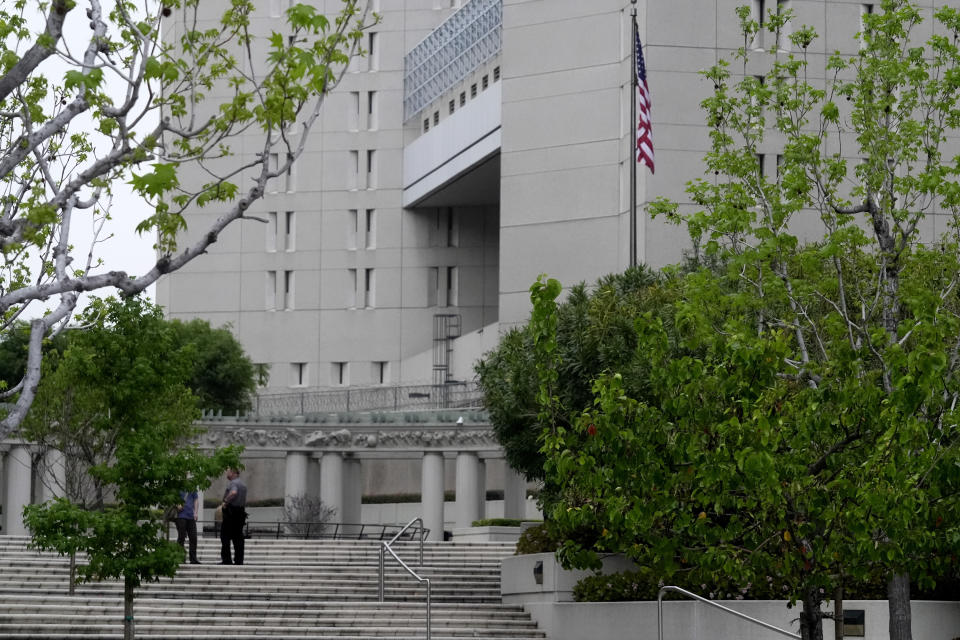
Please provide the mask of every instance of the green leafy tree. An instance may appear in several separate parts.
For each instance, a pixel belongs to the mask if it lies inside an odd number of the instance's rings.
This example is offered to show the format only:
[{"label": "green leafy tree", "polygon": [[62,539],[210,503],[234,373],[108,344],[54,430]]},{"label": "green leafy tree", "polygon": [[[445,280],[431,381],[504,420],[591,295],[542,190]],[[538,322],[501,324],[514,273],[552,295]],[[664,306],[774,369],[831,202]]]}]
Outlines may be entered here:
[{"label": "green leafy tree", "polygon": [[[777,331],[761,337],[733,311],[737,296],[713,296],[730,304],[701,306],[702,296],[680,301],[673,309],[678,330],[672,335],[651,312],[634,318],[640,338],[636,358],[646,363],[649,385],[642,399],[632,397],[620,372],[603,374],[593,384],[595,399],[567,421],[556,420],[544,433],[547,479],[559,488],[561,498],[545,515],[556,537],[564,541],[559,556],[568,566],[597,567],[597,552],[624,552],[664,581],[721,596],[770,595],[770,585],[788,588],[779,595],[802,601],[801,630],[804,638],[823,637],[819,605],[844,575],[862,596],[876,578],[889,572],[891,525],[885,522],[893,510],[910,522],[912,537],[903,545],[910,561],[923,568],[928,580],[956,575],[957,530],[943,524],[956,516],[956,452],[909,442],[887,470],[870,466],[878,448],[892,448],[884,438],[890,426],[916,421],[896,407],[885,406],[879,390],[842,374],[843,385],[812,387],[784,375],[783,364],[790,352],[788,336]],[[553,415],[567,410],[551,390],[554,381],[547,372],[558,369],[557,308],[552,300],[560,288],[542,282],[533,288],[535,341],[544,414]],[[943,458],[924,466],[939,477],[926,481],[923,492],[911,491],[911,482],[873,482],[865,478],[918,467],[900,459],[938,449]],[[700,275],[689,278],[700,293],[715,277]]]},{"label": "green leafy tree", "polygon": [[[0,178],[5,199],[0,221],[0,332],[6,332],[31,302],[53,301],[51,312],[31,320],[27,363],[23,376],[0,397],[16,399],[0,422],[0,439],[16,429],[30,408],[41,373],[41,347],[44,338],[70,320],[80,293],[108,288],[132,296],[206,252],[230,224],[248,215],[250,206],[264,196],[269,181],[286,174],[303,150],[326,97],[338,84],[371,21],[364,0],[343,0],[330,18],[305,3],[295,3],[286,11],[287,27],[259,42],[247,30],[256,5],[252,0],[230,0],[219,19],[211,19],[209,3],[202,0],[167,0],[157,3],[114,2],[106,6],[98,0],[15,0],[0,7],[0,91]],[[126,181],[147,204],[148,214],[136,223],[138,231],[156,236],[157,261],[143,274],[98,270],[99,232],[89,247],[71,241],[70,229],[83,224],[102,230],[117,183]],[[205,228],[190,229],[189,241],[178,247],[176,240],[186,228],[185,209],[206,206],[216,209],[216,218]],[[232,158],[231,144],[239,137],[262,152],[241,162]]]},{"label": "green leafy tree", "polygon": [[[230,446],[208,455],[190,443],[197,431],[193,424],[199,413],[195,399],[185,384],[192,372],[189,349],[178,349],[177,337],[158,310],[137,299],[95,301],[83,318],[99,328],[74,334],[54,373],[44,378],[40,395],[66,393],[58,405],[51,398],[33,407],[57,407],[61,421],[57,433],[68,459],[77,455],[93,455],[79,471],[89,474],[98,490],[92,498],[82,493],[27,507],[23,517],[33,536],[33,546],[66,554],[85,553],[89,562],[77,568],[80,581],[122,578],[124,585],[124,638],[134,638],[133,607],[136,589],[143,583],[174,575],[184,556],[182,548],[167,539],[162,507],[180,502],[180,492],[209,486],[211,479],[239,462],[239,450]],[[32,415],[25,435],[42,435],[44,417]]]},{"label": "green leafy tree", "polygon": [[236,414],[250,408],[252,395],[255,391],[258,383],[258,372],[238,341],[228,328],[214,328],[205,320],[195,319],[186,322],[176,321],[171,322],[179,346],[191,350],[192,373],[186,384],[193,392],[201,409]]},{"label": "green leafy tree", "polygon": [[[195,409],[217,409],[238,410],[246,407],[256,383],[253,366],[232,334],[226,329],[213,329],[203,320],[186,323],[165,320],[160,308],[139,297],[121,300],[114,298],[96,301],[81,317],[81,325],[59,335],[58,340],[61,351],[48,355],[35,401],[20,429],[21,436],[40,448],[41,454],[50,451],[62,454],[52,458],[38,456],[44,482],[53,484],[51,490],[89,508],[101,508],[108,496],[99,478],[86,472],[88,468],[109,461],[114,455],[117,434],[110,428],[111,390],[127,373],[127,361],[116,356],[124,353],[157,352],[152,350],[162,347],[165,357],[179,363],[169,378],[189,390],[194,407],[181,407],[180,403],[185,397],[178,388],[173,390],[174,398],[167,403],[162,397],[157,397],[157,410],[174,411],[185,417],[195,416]],[[50,463],[56,468],[43,468]]]},{"label": "green leafy tree", "polygon": [[[577,408],[585,406],[592,401],[591,381],[607,370],[630,372],[628,385],[637,393],[642,393],[646,375],[636,369],[635,352],[638,340],[632,319],[640,313],[662,309],[674,294],[668,277],[642,266],[599,279],[589,289],[582,283],[572,288],[558,310],[557,331],[556,395],[561,406]],[[542,431],[546,425],[540,421],[538,400],[539,386],[534,355],[532,326],[526,325],[504,335],[495,349],[485,355],[475,366],[494,430],[510,465],[532,479],[544,479],[544,455],[540,452]],[[550,418],[566,423],[570,416],[563,412]]]}]

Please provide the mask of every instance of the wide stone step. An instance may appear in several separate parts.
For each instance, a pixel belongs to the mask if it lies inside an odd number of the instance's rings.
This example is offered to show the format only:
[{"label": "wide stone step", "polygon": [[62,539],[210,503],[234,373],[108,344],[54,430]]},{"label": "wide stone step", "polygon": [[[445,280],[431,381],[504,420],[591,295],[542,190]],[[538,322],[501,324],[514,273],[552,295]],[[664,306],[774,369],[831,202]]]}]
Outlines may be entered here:
[{"label": "wide stone step", "polygon": [[[408,634],[395,633],[391,628],[386,634],[380,635],[359,634],[354,632],[343,634],[326,634],[313,630],[307,633],[294,633],[287,629],[282,629],[274,634],[269,634],[260,629],[253,633],[246,629],[230,634],[230,640],[260,640],[271,637],[287,640],[322,640],[347,637],[351,640],[382,640],[387,637],[396,640],[424,640],[424,629],[420,628]],[[79,638],[83,640],[122,640],[123,634],[119,629],[115,631],[92,632],[85,629],[76,633],[66,632],[61,629],[11,630],[4,632],[3,640],[61,640],[65,638]],[[138,640],[183,640],[186,636],[193,640],[224,640],[220,630],[207,631],[203,629],[190,630],[188,637],[183,629],[142,631],[138,625],[136,631]],[[432,634],[433,640],[458,640],[462,638],[481,638],[469,629],[455,635],[444,632]],[[541,632],[528,633],[499,636],[503,640],[541,640],[546,636]]]},{"label": "wide stone step", "polygon": [[[336,555],[325,558],[300,558],[288,556],[265,557],[248,551],[245,558],[248,565],[281,567],[286,566],[309,567],[334,567],[355,566],[376,567],[378,562],[377,553],[352,559]],[[480,562],[462,558],[440,559],[425,555],[423,565],[452,570],[458,568],[498,571],[502,559]],[[59,558],[55,556],[21,556],[0,554],[0,563],[10,565],[22,563],[37,566],[69,566],[69,558]],[[220,563],[219,552],[215,553],[199,553],[198,558],[203,564],[216,565]],[[419,559],[416,555],[408,556],[400,555],[406,564],[413,566],[419,565]],[[79,564],[86,564],[86,558],[79,557],[75,560]]]},{"label": "wide stone step", "polygon": [[[277,637],[292,640],[299,638],[372,638],[424,638],[426,625],[397,626],[393,625],[384,627],[362,626],[295,628],[284,626],[264,626],[252,627],[245,625],[208,627],[199,634],[178,626],[137,623],[135,628],[137,639],[154,638],[217,638],[221,640],[225,637],[234,639],[244,637],[254,638]],[[0,623],[0,637],[5,639],[26,638],[37,640],[44,638],[121,638],[121,624],[110,625],[85,623],[80,625],[54,624],[33,628]],[[492,628],[478,629],[456,628],[443,628],[432,634],[432,638],[476,638],[529,639],[546,637],[543,632]]]},{"label": "wide stone step", "polygon": [[[266,603],[261,600],[240,599],[234,596],[225,599],[221,590],[219,597],[198,603],[192,599],[192,593],[188,597],[156,599],[141,595],[137,596],[135,603],[137,610],[151,610],[155,608],[167,611],[183,608],[202,611],[221,611],[227,607],[255,610],[266,608],[292,614],[302,611],[355,611],[363,613],[382,611],[388,612],[421,611],[423,603],[417,604],[394,602],[360,602],[341,599],[328,599],[307,605],[294,601],[277,601]],[[20,607],[49,607],[72,606],[98,608],[122,608],[121,600],[115,597],[79,595],[72,596],[59,594],[43,596],[12,596],[4,599],[2,604]],[[497,613],[526,615],[521,605],[478,605],[452,603],[434,607],[434,611],[451,615],[483,617]]]},{"label": "wide stone step", "polygon": [[[335,557],[356,559],[363,558],[378,557],[379,547],[355,550],[334,548],[321,550],[305,549],[301,550],[291,549],[279,549],[262,546],[249,545],[249,541],[244,547],[265,557],[295,557],[299,558],[322,557]],[[513,549],[494,553],[488,553],[433,551],[425,549],[424,556],[434,558],[488,560],[492,561],[515,554]],[[45,556],[58,557],[58,552],[32,549],[18,549],[0,548],[0,555]],[[197,547],[200,552],[219,556],[220,546],[219,542],[215,545],[202,543]],[[402,557],[414,557],[419,555],[419,549],[393,549]]]},{"label": "wide stone step", "polygon": [[[374,587],[365,589],[313,590],[279,589],[268,590],[251,588],[247,589],[235,589],[231,587],[231,592],[242,598],[267,600],[288,599],[318,600],[339,597],[352,599],[369,600],[378,598],[378,589]],[[431,596],[434,601],[500,602],[500,592],[465,587],[461,588],[431,589]],[[36,595],[66,592],[63,586],[55,586],[23,584],[0,588],[1,594],[29,594]],[[123,592],[120,584],[98,583],[97,584],[81,585],[76,588],[76,593],[83,595],[100,596],[118,596]],[[386,600],[397,599],[424,600],[426,592],[425,588],[397,587],[385,586],[384,592]],[[153,589],[140,590],[141,595],[157,598],[173,598],[182,597],[183,589],[158,590]],[[192,592],[194,598],[213,597],[213,589],[208,592]]]},{"label": "wide stone step", "polygon": [[[334,551],[345,553],[374,551],[381,546],[380,541],[353,541],[345,540],[327,541],[253,538],[246,541],[247,546],[286,553],[320,553]],[[512,555],[515,550],[515,543],[478,543],[424,542],[423,546],[425,553],[480,555]],[[0,551],[27,551],[35,553],[38,551],[29,548],[30,537],[3,536],[0,540]],[[404,542],[395,542],[391,547],[396,551],[403,553],[414,550],[419,550],[419,542]],[[200,546],[219,549],[220,543],[219,538],[201,536],[198,540]]]},{"label": "wide stone step", "polygon": [[[425,606],[421,603],[415,608],[375,611],[352,609],[345,609],[340,611],[307,609],[295,611],[283,611],[268,607],[255,614],[246,609],[242,615],[232,614],[226,618],[224,610],[166,609],[160,606],[146,607],[135,604],[135,615],[137,620],[192,622],[202,620],[215,624],[221,621],[247,621],[253,624],[270,624],[298,626],[309,624],[335,626],[363,621],[376,621],[381,624],[398,621],[423,621]],[[0,620],[5,623],[37,624],[55,621],[59,623],[75,622],[87,622],[93,619],[108,621],[122,619],[122,604],[111,607],[27,607],[18,611],[4,614]],[[491,611],[484,614],[441,610],[435,607],[432,611],[432,619],[438,625],[460,625],[535,628],[534,624],[524,612],[509,612]]]},{"label": "wide stone step", "polygon": [[[289,576],[294,574],[305,579],[342,579],[360,577],[376,578],[379,573],[376,565],[368,566],[364,565],[327,567],[281,567],[277,568],[253,564],[247,564],[240,566],[212,564],[208,565],[192,565],[185,563],[178,569],[177,578],[189,579],[194,578],[216,579],[221,577],[235,579],[258,579],[271,576]],[[499,571],[468,568],[446,568],[429,565],[421,567],[414,565],[412,569],[422,576],[461,579],[498,579]],[[0,579],[6,576],[55,577],[69,577],[69,566],[13,564],[5,566]],[[385,565],[385,576],[410,575],[395,563]]]},{"label": "wide stone step", "polygon": [[[184,629],[183,625],[201,625],[205,628],[244,627],[251,628],[266,627],[355,628],[418,627],[424,624],[425,617],[422,610],[419,615],[354,617],[348,616],[255,616],[228,614],[185,616],[181,615],[147,615],[135,612],[135,619],[138,628],[145,626],[164,626]],[[101,625],[108,629],[122,621],[122,612],[100,616],[95,623],[88,616],[74,615],[59,615],[55,620],[45,614],[14,614],[0,619],[0,629],[29,628],[41,628],[50,626],[75,627]],[[524,631],[536,630],[536,625],[530,621],[491,619],[471,619],[468,626],[477,630]],[[466,620],[459,618],[449,618],[433,614],[430,625],[439,629],[464,627]]]},{"label": "wide stone step", "polygon": [[[145,611],[135,606],[135,617],[138,622],[181,624],[192,624],[199,620],[207,625],[298,626],[312,625],[329,627],[360,624],[379,626],[390,624],[420,624],[424,619],[424,606],[417,610],[362,612],[351,611],[343,612],[328,611],[323,613],[308,611],[298,614],[289,613],[283,616],[273,611],[265,612],[261,615],[251,615],[247,612],[176,611],[172,612],[154,609]],[[16,623],[34,625],[39,625],[53,622],[59,624],[77,624],[90,623],[94,614],[99,621],[113,623],[122,619],[122,609],[115,610],[91,608],[71,611],[55,610],[10,613],[3,616],[0,623],[11,625]],[[503,618],[492,615],[470,618],[459,616],[450,616],[437,611],[432,611],[432,623],[438,626],[462,625],[469,620],[471,627],[536,628],[532,621],[519,618]]]},{"label": "wide stone step", "polygon": [[[314,600],[335,597],[369,600],[378,596],[378,588],[372,587],[367,589],[359,588],[342,589],[336,590],[258,589],[231,589],[231,593],[247,599],[264,599],[271,600],[287,598]],[[462,597],[465,601],[499,601],[501,595],[496,591],[464,587],[460,588],[431,588],[431,595],[434,600],[450,600]],[[24,584],[4,586],[0,592],[7,594],[35,594],[65,593],[67,589],[44,585]],[[418,598],[425,598],[425,588],[384,586],[385,599]],[[118,595],[123,591],[120,585],[86,585],[76,588],[75,593],[83,595]],[[183,589],[148,589],[139,591],[143,596],[161,598],[175,598],[183,594]],[[212,591],[192,592],[193,597],[209,599],[217,595]]]},{"label": "wide stone step", "polygon": [[[275,566],[249,563],[240,566],[205,563],[199,565],[185,563],[179,568],[178,575],[188,577],[200,575],[211,578],[228,576],[241,579],[270,575],[290,575],[295,574],[299,576],[324,578],[362,575],[376,577],[379,572],[377,563],[347,565],[310,566],[280,565]],[[447,567],[428,564],[421,566],[414,563],[408,566],[418,573],[427,577],[433,576],[478,579],[499,577],[499,568],[485,568],[465,566]],[[68,576],[70,569],[67,563],[59,564],[18,562],[0,564],[5,568],[0,578],[5,575],[56,576]],[[394,562],[385,564],[385,575],[406,575],[406,571]],[[85,563],[78,563],[77,567],[85,566]]]}]

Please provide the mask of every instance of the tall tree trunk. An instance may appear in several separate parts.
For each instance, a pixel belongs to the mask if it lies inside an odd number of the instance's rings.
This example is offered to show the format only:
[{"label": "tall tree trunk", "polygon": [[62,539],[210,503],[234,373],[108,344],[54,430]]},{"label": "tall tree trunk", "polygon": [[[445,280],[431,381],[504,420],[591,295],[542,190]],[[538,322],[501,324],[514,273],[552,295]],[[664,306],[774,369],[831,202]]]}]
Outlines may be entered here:
[{"label": "tall tree trunk", "polygon": [[835,591],[834,600],[835,604],[834,609],[834,622],[835,632],[834,636],[835,640],[844,640],[844,624],[843,601],[843,586],[838,586]]},{"label": "tall tree trunk", "polygon": [[905,572],[898,574],[893,574],[888,582],[887,591],[889,610],[889,634],[890,640],[912,640],[910,589],[909,573]]},{"label": "tall tree trunk", "polygon": [[817,588],[809,587],[804,592],[802,603],[803,608],[800,614],[800,627],[802,640],[823,640],[823,636],[822,613],[820,607],[822,600]]},{"label": "tall tree trunk", "polygon": [[68,592],[70,596],[75,596],[76,574],[76,552],[71,552],[70,556],[69,573],[69,590]]},{"label": "tall tree trunk", "polygon": [[135,636],[133,611],[134,595],[134,587],[131,578],[124,577],[124,613],[123,640],[134,640]]}]

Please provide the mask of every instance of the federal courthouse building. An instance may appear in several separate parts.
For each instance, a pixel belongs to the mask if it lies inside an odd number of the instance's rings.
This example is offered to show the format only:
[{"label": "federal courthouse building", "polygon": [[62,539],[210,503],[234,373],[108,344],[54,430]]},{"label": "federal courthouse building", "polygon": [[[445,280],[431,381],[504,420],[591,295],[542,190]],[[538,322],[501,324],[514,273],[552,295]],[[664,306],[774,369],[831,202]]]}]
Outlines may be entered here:
[{"label": "federal courthouse building", "polygon": [[[499,332],[528,318],[530,284],[543,272],[568,286],[627,268],[629,257],[629,186],[635,128],[630,116],[632,62],[629,0],[370,0],[383,20],[364,36],[367,56],[355,59],[338,89],[327,100],[320,123],[292,172],[273,181],[251,214],[268,222],[246,220],[230,228],[206,256],[160,282],[157,297],[171,318],[203,317],[215,325],[230,324],[254,362],[270,365],[268,390],[445,382],[472,378],[472,362],[495,345]],[[735,8],[748,2],[755,16],[790,7],[798,24],[812,24],[820,35],[810,51],[814,74],[830,52],[856,52],[861,18],[873,5],[849,0],[638,0],[636,8],[651,94],[656,173],[638,167],[637,261],[656,267],[676,262],[689,244],[685,229],[648,219],[642,204],[662,195],[685,203],[684,183],[701,175],[708,134],[699,105],[713,87],[698,73],[743,44]],[[252,29],[262,35],[280,29],[288,0],[259,2]],[[197,229],[217,212],[204,210],[187,218]],[[334,13],[340,1],[326,0],[318,8]],[[772,147],[766,161],[774,164],[777,150]]]},{"label": "federal courthouse building", "polygon": [[[503,331],[528,319],[530,284],[543,272],[569,286],[627,268],[631,255],[630,189],[636,127],[631,115],[633,65],[630,0],[369,0],[383,19],[363,36],[366,55],[353,60],[339,87],[328,98],[303,154],[290,172],[272,181],[247,218],[229,227],[206,255],[158,282],[157,297],[171,319],[205,318],[215,326],[230,325],[253,361],[270,367],[266,394],[426,384],[434,388],[472,379],[475,360],[494,347]],[[678,261],[689,244],[685,229],[647,218],[643,205],[662,195],[690,208],[684,189],[687,181],[701,176],[709,139],[700,105],[714,87],[699,74],[744,44],[735,10],[746,3],[757,21],[769,11],[793,10],[793,25],[811,24],[821,36],[807,51],[813,82],[832,52],[856,54],[861,21],[875,6],[854,0],[638,0],[635,6],[651,95],[656,174],[638,166],[636,248],[638,261],[657,268]],[[412,462],[366,473],[367,491],[422,491],[429,528],[443,530],[444,457],[457,456],[457,499],[484,491],[483,468],[477,452],[454,442],[445,454],[411,445]],[[249,472],[259,498],[296,495],[316,488],[317,446],[298,440],[295,446],[277,446],[263,467]],[[320,457],[321,497],[341,509],[344,523],[360,521],[358,454],[344,449]],[[262,0],[250,24],[258,38],[281,31],[290,0]],[[212,206],[187,213],[188,234],[201,232],[222,212]],[[765,32],[753,43],[759,69],[766,67],[763,49],[791,47],[784,36],[774,43]],[[227,1],[203,2],[201,28],[215,28]],[[241,138],[234,148],[240,157],[262,151],[262,137]],[[774,173],[779,151],[773,141],[760,151],[764,170]],[[4,483],[24,489],[5,508],[30,502],[29,481]],[[321,11],[336,13],[341,0],[313,0]],[[915,36],[926,41],[934,27],[929,18]],[[949,2],[921,0],[928,18],[932,8]],[[324,425],[324,438],[339,437],[336,426]],[[15,450],[29,470],[29,451]]]}]

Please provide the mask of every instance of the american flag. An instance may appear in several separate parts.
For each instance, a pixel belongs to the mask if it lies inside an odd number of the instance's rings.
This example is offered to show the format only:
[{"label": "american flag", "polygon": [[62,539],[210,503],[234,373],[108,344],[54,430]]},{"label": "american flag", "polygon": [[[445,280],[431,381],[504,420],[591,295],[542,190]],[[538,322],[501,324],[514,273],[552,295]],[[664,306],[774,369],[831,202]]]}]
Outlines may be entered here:
[{"label": "american flag", "polygon": [[652,175],[655,171],[654,166],[654,152],[652,140],[651,101],[646,75],[646,69],[639,34],[635,32],[637,93],[636,97],[637,107],[637,139],[636,143],[637,157],[637,162],[648,165]]}]

